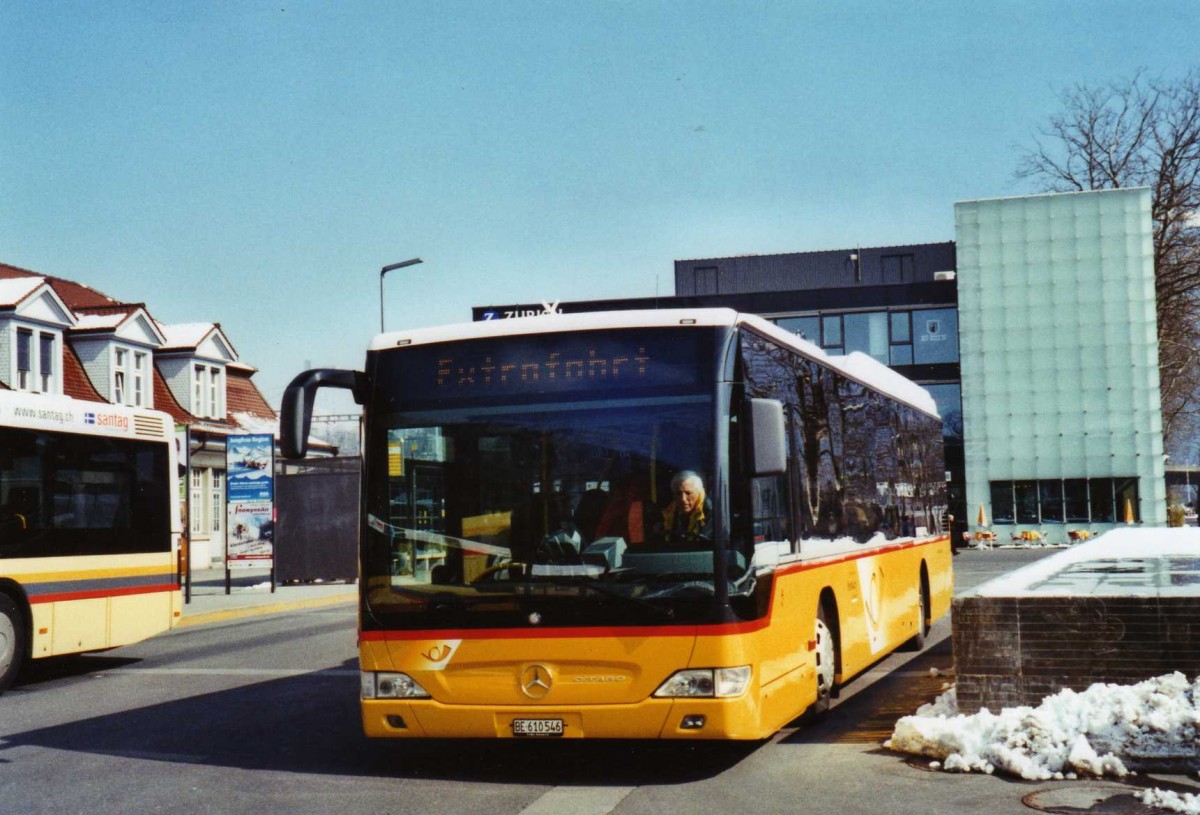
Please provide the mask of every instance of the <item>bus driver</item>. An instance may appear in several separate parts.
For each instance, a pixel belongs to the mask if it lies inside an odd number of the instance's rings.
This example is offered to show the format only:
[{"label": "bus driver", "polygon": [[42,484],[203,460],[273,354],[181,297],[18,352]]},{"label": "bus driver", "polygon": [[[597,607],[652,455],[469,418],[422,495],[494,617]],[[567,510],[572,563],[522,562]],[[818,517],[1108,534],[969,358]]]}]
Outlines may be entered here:
[{"label": "bus driver", "polygon": [[690,470],[684,470],[677,473],[672,479],[670,484],[672,499],[670,503],[663,511],[663,530],[665,538],[669,541],[698,540],[712,540],[712,504],[707,500],[703,482],[699,474]]}]

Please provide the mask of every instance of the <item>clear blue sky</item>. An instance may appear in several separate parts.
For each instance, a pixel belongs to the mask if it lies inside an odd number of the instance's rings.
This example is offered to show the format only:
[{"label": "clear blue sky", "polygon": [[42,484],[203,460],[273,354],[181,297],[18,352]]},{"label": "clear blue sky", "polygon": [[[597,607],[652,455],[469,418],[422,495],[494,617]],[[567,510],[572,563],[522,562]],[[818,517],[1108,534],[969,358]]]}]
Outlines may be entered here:
[{"label": "clear blue sky", "polygon": [[164,323],[219,321],[271,401],[304,365],[358,367],[379,320],[378,269],[416,255],[426,263],[387,276],[388,328],[469,320],[472,305],[671,294],[674,259],[952,240],[954,201],[1033,191],[1013,178],[1017,150],[1053,110],[1063,86],[1127,77],[1138,68],[1173,77],[1195,65],[1200,6],[1194,2],[617,2],[180,2],[6,2],[0,12],[0,261],[89,284],[120,299],[144,303]]}]

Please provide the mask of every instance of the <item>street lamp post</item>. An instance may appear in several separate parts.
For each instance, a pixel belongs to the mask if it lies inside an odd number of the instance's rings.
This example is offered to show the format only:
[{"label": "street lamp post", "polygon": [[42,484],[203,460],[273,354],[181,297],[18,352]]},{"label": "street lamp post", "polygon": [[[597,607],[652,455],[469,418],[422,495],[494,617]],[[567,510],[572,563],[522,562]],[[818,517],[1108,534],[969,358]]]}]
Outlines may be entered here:
[{"label": "street lamp post", "polygon": [[384,276],[389,272],[398,269],[422,263],[422,258],[413,258],[407,260],[387,265],[381,268],[380,273],[380,332],[384,332],[384,289],[383,284]]}]

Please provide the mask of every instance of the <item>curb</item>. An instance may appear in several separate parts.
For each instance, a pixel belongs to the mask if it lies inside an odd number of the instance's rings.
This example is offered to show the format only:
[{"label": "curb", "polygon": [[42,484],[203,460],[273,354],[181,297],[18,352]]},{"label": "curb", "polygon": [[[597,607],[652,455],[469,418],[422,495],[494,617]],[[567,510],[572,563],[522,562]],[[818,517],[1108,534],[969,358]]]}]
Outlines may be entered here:
[{"label": "curb", "polygon": [[184,614],[176,623],[174,628],[179,628],[210,624],[248,617],[266,615],[304,609],[324,607],[354,602],[358,599],[357,591],[351,594],[343,594],[326,597],[249,606],[194,614]]}]

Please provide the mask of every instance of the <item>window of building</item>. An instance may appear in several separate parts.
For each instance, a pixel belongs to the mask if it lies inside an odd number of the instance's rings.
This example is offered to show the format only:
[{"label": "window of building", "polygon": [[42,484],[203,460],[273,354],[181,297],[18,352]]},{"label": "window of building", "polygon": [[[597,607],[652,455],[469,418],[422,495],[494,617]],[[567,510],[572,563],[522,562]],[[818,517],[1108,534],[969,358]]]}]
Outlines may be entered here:
[{"label": "window of building", "polygon": [[1089,492],[1091,507],[1091,517],[1093,521],[1112,523],[1116,521],[1114,507],[1113,492],[1111,479],[1091,479],[1089,483]]},{"label": "window of building", "polygon": [[112,399],[115,404],[127,404],[126,399],[127,394],[126,387],[126,369],[128,365],[129,353],[125,348],[114,348],[113,359],[113,388]]},{"label": "window of building", "polygon": [[805,317],[796,317],[782,318],[776,321],[781,328],[815,344],[820,344],[820,318],[816,316],[807,316]]},{"label": "window of building", "polygon": [[1039,493],[1036,481],[1026,481],[1017,481],[1013,483],[1014,496],[1016,507],[1016,523],[1021,524],[1039,524]]},{"label": "window of building", "polygon": [[912,312],[913,355],[915,364],[953,363],[959,361],[957,310],[952,308],[916,310]]},{"label": "window of building", "polygon": [[843,346],[842,315],[822,315],[821,320],[821,347],[840,352]]},{"label": "window of building", "polygon": [[204,521],[204,492],[203,488],[204,478],[204,470],[200,468],[192,468],[190,476],[190,515],[189,524],[191,535],[196,538],[200,537],[202,532],[205,528]]},{"label": "window of building", "polygon": [[990,500],[993,516],[992,521],[996,524],[1010,524],[1014,522],[1015,518],[1013,499],[1014,492],[1012,481],[997,481],[990,484]]},{"label": "window of building", "polygon": [[28,329],[17,329],[17,390],[31,391],[33,382],[32,352],[33,332]]},{"label": "window of building", "polygon": [[39,369],[40,391],[45,394],[53,391],[53,382],[55,347],[55,340],[54,335],[46,332],[39,332]]},{"label": "window of building", "polygon": [[224,471],[214,469],[210,471],[211,497],[212,506],[211,515],[211,531],[213,539],[220,539],[224,526],[224,508],[225,504],[224,481]]},{"label": "window of building", "polygon": [[1091,520],[1088,496],[1088,479],[1067,479],[1063,481],[1065,508],[1065,518],[1067,523],[1086,523]]},{"label": "window of building", "polygon": [[913,365],[913,357],[911,323],[911,314],[905,310],[904,312],[893,312],[889,314],[889,364],[894,365]]},{"label": "window of building", "polygon": [[146,387],[147,371],[149,363],[149,353],[134,351],[133,356],[133,406],[149,406],[150,403],[146,396]]},{"label": "window of building", "polygon": [[197,364],[193,366],[193,396],[192,413],[197,416],[218,419],[223,419],[225,414],[225,391],[223,371],[222,367]]},{"label": "window of building", "polygon": [[16,389],[29,392],[52,393],[57,392],[56,372],[57,338],[55,333],[24,328],[16,328]]},{"label": "window of building", "polygon": [[1057,480],[1040,480],[1038,484],[1040,499],[1041,523],[1062,523],[1064,519],[1063,486],[1062,482]]},{"label": "window of building", "polygon": [[1138,493],[1136,478],[1113,478],[1114,486],[1115,508],[1118,520],[1127,522],[1140,520]]},{"label": "window of building", "polygon": [[883,364],[889,363],[889,325],[887,312],[847,313],[843,318],[843,348],[846,353],[857,351],[864,352]]},{"label": "window of building", "polygon": [[1136,477],[1085,479],[1052,479],[990,482],[990,495],[994,524],[1102,523],[1135,522],[1140,521]]},{"label": "window of building", "polygon": [[192,411],[195,416],[204,416],[208,414],[204,408],[205,384],[206,372],[207,368],[203,365],[195,365],[193,368],[193,390]]},{"label": "window of building", "polygon": [[914,254],[897,254],[895,255],[885,255],[881,257],[881,278],[883,283],[896,283],[914,280]]}]

